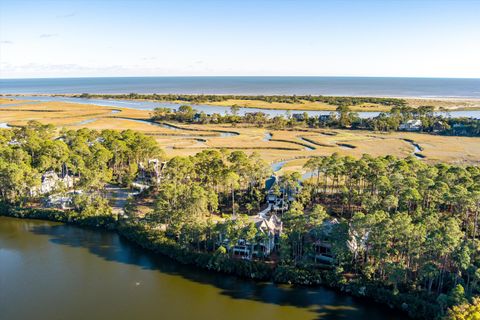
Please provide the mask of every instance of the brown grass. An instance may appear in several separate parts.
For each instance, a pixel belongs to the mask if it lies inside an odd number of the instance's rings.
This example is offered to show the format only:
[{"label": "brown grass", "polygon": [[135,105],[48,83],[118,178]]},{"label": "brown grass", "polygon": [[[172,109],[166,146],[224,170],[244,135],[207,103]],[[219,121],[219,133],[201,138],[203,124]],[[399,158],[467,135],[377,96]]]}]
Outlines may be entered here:
[{"label": "brown grass", "polygon": [[18,100],[10,98],[1,98],[0,96],[0,105],[9,104],[15,104],[20,103],[31,102],[28,100]]},{"label": "brown grass", "polygon": [[409,105],[413,107],[426,106],[433,106],[437,109],[443,108],[451,110],[480,110],[480,99],[449,99],[445,98],[441,99],[432,99],[422,98],[424,99],[416,98],[409,98],[405,99]]},{"label": "brown grass", "polygon": [[[321,102],[301,101],[301,103],[295,103],[297,104],[274,102],[270,103],[265,101],[257,100],[240,100],[230,99],[225,101],[217,102],[208,102],[204,104],[219,106],[231,106],[235,104],[239,106],[248,108],[271,109],[298,110],[309,110],[336,111],[337,106]],[[362,104],[360,105],[352,106],[350,107],[352,111],[387,111],[391,108],[378,104]]]},{"label": "brown grass", "polygon": [[[266,109],[305,110],[309,111],[313,110],[322,111],[335,111],[337,106],[321,102],[302,101],[302,103],[292,104],[275,102],[271,103],[259,100],[238,100],[230,99],[219,102],[209,102],[204,104],[220,106],[231,106],[235,104],[242,107],[253,108]],[[441,108],[452,110],[480,110],[480,99],[449,99],[445,98],[439,99],[415,98],[406,98],[407,104],[412,107],[427,106],[434,106],[437,110]],[[373,103],[366,103],[357,105],[350,106],[350,110],[357,112],[384,112],[389,111],[391,107]]]},{"label": "brown grass", "polygon": [[[376,156],[392,154],[401,158],[413,154],[413,146],[403,139],[413,140],[423,148],[422,154],[426,156],[425,161],[431,162],[468,163],[480,163],[480,138],[452,137],[413,133],[380,133],[368,131],[335,130],[329,129],[273,130],[248,126],[235,128],[231,125],[192,125],[178,124],[179,130],[175,130],[119,118],[149,119],[149,111],[57,102],[43,102],[38,104],[26,104],[22,106],[0,108],[0,122],[6,122],[11,125],[23,125],[30,120],[36,120],[45,123],[51,123],[59,127],[75,128],[86,127],[93,129],[137,130],[154,137],[169,156],[184,155],[192,155],[204,149],[213,148],[219,149],[223,148],[241,150],[248,153],[257,152],[268,162],[297,159],[288,163],[283,170],[300,169],[308,157],[330,154],[334,152],[344,155],[359,157],[366,153]],[[222,137],[216,131],[232,131],[240,134],[229,137]],[[267,131],[272,134],[272,141],[263,141]],[[83,125],[78,123],[90,119],[97,120]],[[350,145],[356,148],[345,148],[338,144]],[[306,150],[305,145],[315,148],[314,150]],[[118,113],[112,113],[113,110],[122,110]],[[207,140],[202,142],[197,139]]]}]

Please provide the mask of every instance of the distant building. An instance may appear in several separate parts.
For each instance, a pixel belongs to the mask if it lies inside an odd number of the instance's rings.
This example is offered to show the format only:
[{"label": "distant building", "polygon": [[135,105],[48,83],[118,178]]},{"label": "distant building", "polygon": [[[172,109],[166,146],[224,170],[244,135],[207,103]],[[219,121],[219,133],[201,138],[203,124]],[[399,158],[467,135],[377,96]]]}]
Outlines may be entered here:
[{"label": "distant building", "polygon": [[153,185],[157,185],[160,184],[162,171],[166,168],[167,162],[165,161],[161,161],[158,159],[149,159],[146,166],[142,163],[138,163],[138,172],[137,176],[135,180],[132,184],[132,187],[142,190],[146,189]]},{"label": "distant building", "polygon": [[415,120],[408,120],[407,122],[400,124],[399,129],[403,131],[420,131],[422,128],[422,124],[421,120],[417,120],[419,119]]},{"label": "distant building", "polygon": [[305,120],[305,115],[301,113],[294,113],[292,116],[295,120],[300,122]]},{"label": "distant building", "polygon": [[67,209],[72,209],[73,207],[73,200],[75,195],[79,195],[84,193],[80,190],[73,190],[64,193],[58,194],[52,194],[47,197],[43,198],[42,200],[44,207],[49,208],[54,208],[66,210]]},{"label": "distant building", "polygon": [[318,262],[330,264],[334,262],[334,256],[332,251],[332,247],[331,236],[335,225],[339,224],[338,219],[330,219],[324,221],[321,227],[321,233],[319,239],[315,241],[314,246],[315,250],[314,257],[315,262]]},{"label": "distant building", "polygon": [[268,179],[266,180],[265,185],[265,190],[267,193],[267,197],[266,199],[268,204],[273,204],[276,202],[277,198],[277,197],[273,192],[273,187],[277,182],[277,177],[274,175],[273,175]]},{"label": "distant building", "polygon": [[458,123],[458,122],[453,124],[452,129],[454,135],[469,135],[470,126],[468,124],[464,123]]},{"label": "distant building", "polygon": [[205,117],[205,115],[200,114],[202,113],[197,113],[193,116],[192,120],[193,122],[198,123],[203,121]]},{"label": "distant building", "polygon": [[47,197],[47,198],[43,200],[44,202],[45,207],[49,208],[66,209],[70,209],[73,205],[72,197],[68,196],[55,195],[51,195]]},{"label": "distant building", "polygon": [[[311,230],[317,234],[311,236],[317,239],[314,244],[315,251],[314,256],[315,263],[316,262],[327,264],[332,264],[335,258],[334,253],[332,250],[332,236],[334,231],[334,227],[340,223],[336,218],[325,220],[322,225],[318,230]],[[348,236],[345,245],[352,254],[355,259],[359,256],[359,253],[368,249],[368,245],[367,244],[370,232],[367,229],[360,232],[353,229],[349,225]]]},{"label": "distant building", "polygon": [[66,174],[62,176],[57,175],[54,171],[47,171],[42,175],[40,187],[32,190],[32,195],[47,194],[52,192],[58,189],[63,188],[67,190],[73,188],[74,183],[74,179],[70,175]]},{"label": "distant building", "polygon": [[449,129],[450,126],[444,121],[436,121],[432,126],[432,131],[435,132],[440,132]]},{"label": "distant building", "polygon": [[284,211],[288,210],[288,205],[295,200],[296,196],[300,190],[298,187],[293,189],[289,188],[285,189],[284,187],[280,187],[279,192],[280,190],[280,195],[278,196],[274,194],[274,186],[278,184],[278,176],[273,175],[268,179],[266,180],[265,185],[265,190],[267,194],[266,198],[267,204],[272,204],[272,209],[275,211]]},{"label": "distant building", "polygon": [[318,117],[319,121],[324,122],[329,121],[331,117],[330,115],[319,115]]},{"label": "distant building", "polygon": [[22,145],[22,143],[16,140],[12,140],[8,142],[8,145],[14,146],[18,146]]},{"label": "distant building", "polygon": [[273,204],[275,203],[277,198],[276,195],[275,195],[272,193],[268,193],[267,196],[267,203],[269,204]]}]

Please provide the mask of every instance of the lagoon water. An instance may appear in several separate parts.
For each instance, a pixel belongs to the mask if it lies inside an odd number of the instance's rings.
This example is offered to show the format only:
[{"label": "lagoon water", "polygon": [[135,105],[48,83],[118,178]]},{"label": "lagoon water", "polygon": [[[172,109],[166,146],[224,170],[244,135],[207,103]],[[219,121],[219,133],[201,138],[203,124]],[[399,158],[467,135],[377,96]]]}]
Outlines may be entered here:
[{"label": "lagoon water", "polygon": [[[54,101],[74,103],[89,104],[122,108],[128,108],[144,110],[152,110],[158,107],[165,107],[177,110],[181,104],[177,103],[146,101],[127,100],[107,99],[99,99],[77,98],[58,96],[43,96],[28,95],[24,96],[13,96],[10,98],[19,99],[36,100],[32,104],[42,101]],[[238,114],[243,116],[247,113],[256,112],[262,112],[271,117],[278,116],[286,116],[288,111],[290,114],[306,112],[310,116],[329,115],[330,111],[295,110],[290,111],[279,109],[246,108],[242,107],[238,109]],[[232,113],[230,107],[226,106],[216,106],[201,104],[190,104],[195,109],[200,112],[204,112],[207,114],[217,113],[223,115]],[[460,111],[451,111],[447,113],[437,112],[440,114],[450,117],[467,117],[480,118],[480,110],[462,110]],[[364,118],[371,118],[377,116],[380,112],[358,112],[359,117]],[[17,103],[0,105],[2,107],[17,105]]]},{"label": "lagoon water", "polygon": [[169,93],[188,94],[246,94],[250,95],[273,94],[290,95],[294,94],[301,95],[376,96],[389,97],[443,97],[480,98],[480,79],[423,78],[365,77],[272,77],[268,76],[260,77],[215,77],[115,77],[93,78],[60,78],[38,79],[0,79],[0,94],[37,94],[41,93],[50,94],[81,93],[154,93],[165,94]]},{"label": "lagoon water", "polygon": [[78,320],[83,319],[162,319],[169,320],[196,319],[200,320],[233,319],[296,319],[345,319],[376,320],[385,319],[400,320],[406,317],[383,306],[364,300],[358,299],[323,288],[301,288],[248,281],[229,276],[197,270],[191,267],[178,264],[164,257],[144,250],[132,244],[113,233],[79,228],[57,223],[0,217],[0,319],[10,320],[41,319],[57,320],[64,319]]}]

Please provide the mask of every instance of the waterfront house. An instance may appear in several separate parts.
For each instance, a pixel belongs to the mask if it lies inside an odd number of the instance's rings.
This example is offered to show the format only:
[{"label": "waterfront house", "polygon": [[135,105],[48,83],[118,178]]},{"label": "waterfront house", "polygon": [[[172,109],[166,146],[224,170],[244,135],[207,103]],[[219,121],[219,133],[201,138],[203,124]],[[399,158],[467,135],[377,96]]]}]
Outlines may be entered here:
[{"label": "waterfront house", "polygon": [[159,184],[161,179],[161,173],[165,168],[168,162],[164,161],[163,162],[158,159],[151,159],[149,160],[148,161],[148,165],[152,174],[151,179],[155,184]]},{"label": "waterfront house", "polygon": [[66,190],[73,188],[74,182],[74,178],[67,174],[61,176],[57,175],[54,171],[46,171],[42,176],[41,180],[41,184],[39,188],[35,188],[32,192],[33,195],[38,194],[47,194],[61,188],[68,189]]},{"label": "waterfront house", "polygon": [[265,218],[258,216],[254,217],[253,221],[257,230],[257,235],[254,242],[249,242],[240,238],[234,246],[229,247],[227,242],[227,248],[231,251],[233,255],[247,259],[255,258],[268,257],[275,249],[275,247],[283,230],[283,222],[274,214],[269,217]]},{"label": "waterfront house", "polygon": [[287,201],[284,200],[278,197],[273,205],[273,210],[277,212],[279,211],[284,212],[288,210],[288,205]]},{"label": "waterfront house", "polygon": [[23,144],[17,140],[16,141],[15,139],[10,141],[9,140],[8,145],[13,146],[20,146]]},{"label": "waterfront house", "polygon": [[57,194],[52,194],[42,199],[43,205],[48,208],[54,208],[66,210],[67,209],[71,209],[73,208],[73,204],[74,196],[77,195],[83,194],[83,190],[71,190],[71,191],[59,193]]},{"label": "waterfront house", "polygon": [[267,203],[270,204],[275,204],[277,199],[276,195],[272,193],[268,193],[267,196]]},{"label": "waterfront house", "polygon": [[316,238],[314,245],[315,250],[314,254],[314,258],[315,262],[330,264],[334,262],[334,256],[332,250],[332,245],[331,238],[334,227],[340,223],[336,218],[331,219],[325,220],[319,230],[312,230],[312,233],[315,232],[314,238]]},{"label": "waterfront house", "polygon": [[51,195],[49,196],[43,200],[44,204],[45,207],[50,208],[65,209],[63,210],[72,208],[73,202],[73,201],[72,197],[68,196],[55,195]]}]

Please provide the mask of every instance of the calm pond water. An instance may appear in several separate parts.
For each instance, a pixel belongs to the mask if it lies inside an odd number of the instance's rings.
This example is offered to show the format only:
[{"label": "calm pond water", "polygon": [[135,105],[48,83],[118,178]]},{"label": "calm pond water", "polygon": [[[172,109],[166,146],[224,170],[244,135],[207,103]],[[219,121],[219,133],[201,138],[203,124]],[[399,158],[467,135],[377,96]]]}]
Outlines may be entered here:
[{"label": "calm pond water", "polygon": [[288,286],[279,286],[269,283],[257,283],[223,275],[196,270],[191,267],[177,264],[166,258],[143,250],[123,239],[114,233],[89,230],[56,223],[0,217],[0,318],[5,320],[36,319],[196,319],[200,320],[229,319],[368,319],[406,319],[396,312],[379,305],[321,288],[295,288]]}]

